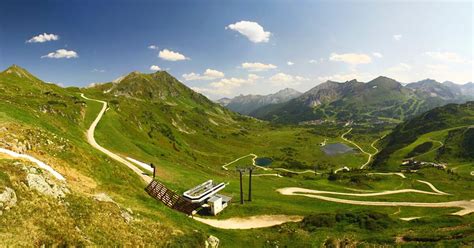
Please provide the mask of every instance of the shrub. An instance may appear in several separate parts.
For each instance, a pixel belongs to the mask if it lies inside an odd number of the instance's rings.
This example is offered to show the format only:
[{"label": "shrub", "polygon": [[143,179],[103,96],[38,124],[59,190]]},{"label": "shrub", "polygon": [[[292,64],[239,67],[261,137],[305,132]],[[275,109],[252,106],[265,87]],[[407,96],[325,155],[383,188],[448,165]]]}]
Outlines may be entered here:
[{"label": "shrub", "polygon": [[317,228],[328,227],[332,227],[336,224],[336,220],[333,214],[315,214],[311,215],[305,216],[302,222],[302,228],[308,231],[313,231],[317,229]]}]

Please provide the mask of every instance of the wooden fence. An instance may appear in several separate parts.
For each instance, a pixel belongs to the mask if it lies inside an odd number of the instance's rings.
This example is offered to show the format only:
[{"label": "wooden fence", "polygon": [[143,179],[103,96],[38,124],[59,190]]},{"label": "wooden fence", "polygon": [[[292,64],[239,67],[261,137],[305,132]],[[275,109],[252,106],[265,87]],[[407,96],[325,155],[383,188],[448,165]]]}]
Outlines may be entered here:
[{"label": "wooden fence", "polygon": [[189,215],[191,215],[195,209],[199,207],[199,205],[190,202],[186,200],[180,195],[169,189],[161,183],[155,180],[153,180],[145,189],[149,195],[162,202],[167,206],[171,208]]}]

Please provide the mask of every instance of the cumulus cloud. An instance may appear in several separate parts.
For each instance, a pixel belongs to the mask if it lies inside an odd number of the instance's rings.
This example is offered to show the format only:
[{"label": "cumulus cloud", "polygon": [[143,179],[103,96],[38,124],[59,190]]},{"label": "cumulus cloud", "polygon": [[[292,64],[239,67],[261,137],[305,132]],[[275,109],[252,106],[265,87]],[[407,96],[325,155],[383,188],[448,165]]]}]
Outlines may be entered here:
[{"label": "cumulus cloud", "polygon": [[335,53],[331,53],[329,60],[334,61],[343,62],[354,65],[371,63],[372,60],[370,56],[366,54],[351,53],[339,54]]},{"label": "cumulus cloud", "polygon": [[291,66],[295,64],[293,63],[295,62],[289,61],[288,60],[287,65]]},{"label": "cumulus cloud", "polygon": [[426,52],[425,54],[430,57],[437,60],[444,62],[451,63],[462,63],[466,61],[461,57],[461,56],[456,53],[450,52]]},{"label": "cumulus cloud", "polygon": [[315,64],[316,64],[320,63],[324,61],[324,58],[320,58],[319,60],[313,59],[309,60],[308,63]]},{"label": "cumulus cloud", "polygon": [[28,40],[27,39],[27,43],[41,43],[49,41],[54,41],[59,39],[59,36],[55,34],[50,34],[44,33],[33,37]]},{"label": "cumulus cloud", "polygon": [[367,73],[351,72],[352,73],[334,74],[335,75],[321,76],[317,79],[321,82],[330,81],[343,82],[351,80],[356,79],[360,81],[368,81],[374,78],[371,74]]},{"label": "cumulus cloud", "polygon": [[149,69],[153,71],[161,71],[162,69],[157,65],[151,65]]},{"label": "cumulus cloud", "polygon": [[238,32],[243,35],[247,37],[250,41],[255,43],[268,42],[270,37],[271,33],[264,30],[264,29],[261,25],[256,22],[248,21],[240,21],[233,24],[228,25],[225,29],[230,29]]},{"label": "cumulus cloud", "polygon": [[150,45],[149,44],[148,49],[154,50],[158,50],[158,46],[154,45]]},{"label": "cumulus cloud", "polygon": [[237,78],[233,77],[229,78],[223,78],[218,81],[210,83],[207,87],[192,87],[192,89],[196,91],[204,94],[221,95],[229,95],[233,93],[235,89],[241,87],[245,85],[252,84],[263,77],[253,74],[248,74],[247,78]]},{"label": "cumulus cloud", "polygon": [[241,64],[241,67],[250,71],[258,72],[259,71],[266,71],[271,69],[275,69],[278,67],[272,64],[265,64],[257,62],[252,62],[254,63],[249,62],[245,62]]},{"label": "cumulus cloud", "polygon": [[382,58],[383,56],[381,53],[377,52],[373,52],[372,54],[373,56],[378,58]]},{"label": "cumulus cloud", "polygon": [[103,69],[99,69],[95,68],[91,71],[93,72],[97,72],[102,73],[106,71]]},{"label": "cumulus cloud", "polygon": [[302,82],[304,81],[308,81],[310,79],[300,76],[296,76],[283,73],[277,73],[269,78],[269,80],[272,84],[280,86],[293,86],[298,85]]},{"label": "cumulus cloud", "polygon": [[448,66],[443,64],[444,65],[438,64],[429,64],[425,66],[430,72],[435,72],[448,69]]},{"label": "cumulus cloud", "polygon": [[402,39],[403,35],[399,34],[395,34],[394,36],[393,34],[393,39],[397,41],[400,41]]},{"label": "cumulus cloud", "polygon": [[176,61],[187,60],[190,58],[188,58],[182,54],[178,53],[180,52],[176,52],[166,49],[164,49],[159,52],[158,57],[165,60],[172,61]]},{"label": "cumulus cloud", "polygon": [[77,58],[78,56],[78,54],[74,51],[72,50],[60,49],[53,52],[49,53],[46,55],[40,57],[43,58],[53,58],[57,59],[64,58],[68,59],[71,58]]},{"label": "cumulus cloud", "polygon": [[400,63],[387,69],[388,72],[402,72],[411,70],[412,67],[409,65],[404,63]]},{"label": "cumulus cloud", "polygon": [[222,78],[226,75],[222,72],[217,70],[210,69],[206,69],[204,73],[202,75],[198,73],[194,73],[194,72],[187,74],[183,74],[182,76],[186,81],[201,80],[212,80],[220,78]]}]

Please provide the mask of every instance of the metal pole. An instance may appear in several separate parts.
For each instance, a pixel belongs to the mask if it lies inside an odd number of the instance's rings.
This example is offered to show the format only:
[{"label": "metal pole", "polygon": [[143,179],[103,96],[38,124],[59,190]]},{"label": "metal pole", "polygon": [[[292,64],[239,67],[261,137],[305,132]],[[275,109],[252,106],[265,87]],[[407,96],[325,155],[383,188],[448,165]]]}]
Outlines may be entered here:
[{"label": "metal pole", "polygon": [[252,175],[253,167],[250,167],[249,170],[249,192],[248,201],[251,202],[252,200],[251,196],[252,194]]},{"label": "metal pole", "polygon": [[240,176],[240,203],[243,204],[244,204],[243,193],[243,188],[242,177],[243,171],[241,170],[239,170]]},{"label": "metal pole", "polygon": [[151,168],[153,168],[153,179],[155,179],[155,173],[156,169],[154,165],[153,164],[152,162],[150,165]]}]

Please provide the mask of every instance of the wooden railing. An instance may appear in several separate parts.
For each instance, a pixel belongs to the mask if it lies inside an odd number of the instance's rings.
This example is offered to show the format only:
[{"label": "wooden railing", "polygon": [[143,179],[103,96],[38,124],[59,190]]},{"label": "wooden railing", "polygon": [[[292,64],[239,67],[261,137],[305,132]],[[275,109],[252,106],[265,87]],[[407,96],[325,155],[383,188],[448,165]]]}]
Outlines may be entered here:
[{"label": "wooden railing", "polygon": [[162,202],[167,206],[171,208],[189,215],[191,215],[195,209],[199,207],[199,205],[190,202],[186,200],[180,195],[169,189],[163,184],[153,179],[145,189],[149,195]]}]

